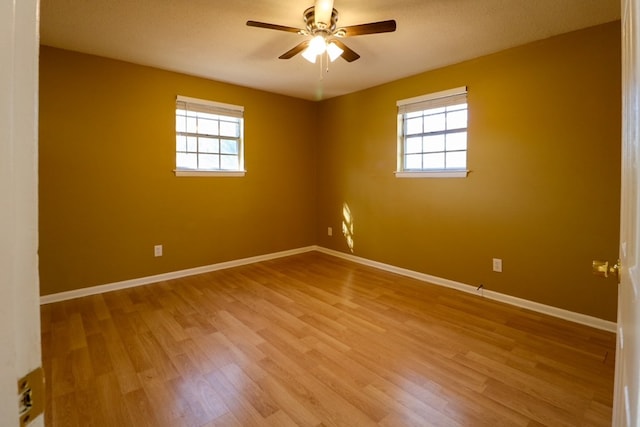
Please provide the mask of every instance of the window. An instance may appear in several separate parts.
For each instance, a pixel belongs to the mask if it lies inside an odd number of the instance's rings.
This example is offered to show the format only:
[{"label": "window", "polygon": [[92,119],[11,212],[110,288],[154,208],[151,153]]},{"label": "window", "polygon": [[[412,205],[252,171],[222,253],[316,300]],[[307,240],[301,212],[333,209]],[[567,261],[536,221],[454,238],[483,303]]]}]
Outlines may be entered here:
[{"label": "window", "polygon": [[467,173],[467,91],[466,86],[454,89],[398,101],[398,166],[397,177],[464,177]]},{"label": "window", "polygon": [[176,102],[176,168],[175,172],[177,176],[204,175],[244,176],[243,139],[243,107],[186,97],[178,96]]}]

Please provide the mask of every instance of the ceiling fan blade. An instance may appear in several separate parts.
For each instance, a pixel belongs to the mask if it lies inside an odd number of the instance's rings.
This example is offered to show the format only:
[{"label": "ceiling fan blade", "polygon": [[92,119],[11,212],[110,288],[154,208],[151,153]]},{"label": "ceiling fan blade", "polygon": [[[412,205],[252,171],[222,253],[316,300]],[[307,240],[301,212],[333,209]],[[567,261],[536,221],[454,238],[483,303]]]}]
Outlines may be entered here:
[{"label": "ceiling fan blade", "polygon": [[270,29],[275,30],[291,32],[295,33],[299,33],[303,30],[297,28],[261,22],[249,20],[246,23],[247,26],[262,28]]},{"label": "ceiling fan blade", "polygon": [[307,48],[309,44],[309,40],[305,40],[294,47],[280,56],[279,55],[279,59],[289,59],[296,55],[297,54],[303,51]]},{"label": "ceiling fan blade", "polygon": [[394,32],[396,29],[396,20],[385,20],[387,21],[382,21],[350,26],[340,28],[336,31],[336,35],[344,37],[348,37],[371,34],[390,32]]},{"label": "ceiling fan blade", "polygon": [[360,58],[360,55],[348,47],[343,43],[340,40],[334,39],[331,41],[334,43],[343,50],[343,52],[340,56],[348,62],[352,62]]},{"label": "ceiling fan blade", "polygon": [[316,25],[323,23],[327,26],[329,26],[331,22],[331,18],[333,9],[333,0],[316,0],[314,7],[314,17]]}]

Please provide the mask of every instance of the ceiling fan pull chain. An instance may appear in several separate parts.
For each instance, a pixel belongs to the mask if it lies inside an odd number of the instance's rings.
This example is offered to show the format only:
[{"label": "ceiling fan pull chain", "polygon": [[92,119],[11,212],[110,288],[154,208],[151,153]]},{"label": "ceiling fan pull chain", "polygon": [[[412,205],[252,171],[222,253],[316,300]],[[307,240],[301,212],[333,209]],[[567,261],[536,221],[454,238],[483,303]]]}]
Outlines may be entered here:
[{"label": "ceiling fan pull chain", "polygon": [[326,63],[326,73],[330,72],[329,71],[329,67],[330,63],[331,62],[328,54],[326,50],[324,54],[324,55]]}]

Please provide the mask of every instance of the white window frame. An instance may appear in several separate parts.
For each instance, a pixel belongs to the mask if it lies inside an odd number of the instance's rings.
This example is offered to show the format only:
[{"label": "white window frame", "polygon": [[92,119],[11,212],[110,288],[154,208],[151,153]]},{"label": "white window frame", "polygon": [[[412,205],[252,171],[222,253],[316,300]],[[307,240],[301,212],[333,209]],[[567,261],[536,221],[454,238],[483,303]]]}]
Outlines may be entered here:
[{"label": "white window frame", "polygon": [[[394,175],[399,178],[445,178],[466,177],[468,174],[468,145],[465,150],[466,162],[466,168],[424,169],[405,169],[405,115],[414,112],[425,111],[431,109],[467,103],[467,87],[463,86],[457,88],[424,95],[397,101],[398,138],[397,143],[397,169]],[[449,130],[444,130],[446,135]],[[467,107],[467,118],[468,116],[468,105]],[[468,134],[468,124],[466,129]],[[445,147],[445,156],[447,151]]]},{"label": "white window frame", "polygon": [[[234,177],[243,176],[247,173],[244,167],[244,107],[240,106],[178,95],[176,96],[176,138],[175,153],[176,167],[174,170],[175,176],[215,176]],[[239,119],[238,156],[238,169],[201,169],[179,168],[177,164],[178,147],[177,146],[177,137],[180,135],[186,135],[199,137],[204,136],[217,136],[197,132],[193,133],[182,132],[178,132],[177,127],[177,123],[178,117],[177,112],[180,108],[196,112],[213,114],[238,120]],[[200,150],[195,153],[201,154]]]}]

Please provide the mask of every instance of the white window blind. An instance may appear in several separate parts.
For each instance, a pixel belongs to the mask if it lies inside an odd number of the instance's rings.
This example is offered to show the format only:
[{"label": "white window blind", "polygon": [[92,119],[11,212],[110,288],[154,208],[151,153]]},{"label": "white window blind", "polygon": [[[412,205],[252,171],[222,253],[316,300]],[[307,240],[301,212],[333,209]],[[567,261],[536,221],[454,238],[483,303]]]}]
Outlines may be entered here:
[{"label": "white window blind", "polygon": [[403,100],[397,102],[398,110],[398,114],[403,114],[413,112],[426,110],[439,107],[444,107],[459,104],[463,104],[467,102],[467,87],[461,87],[459,88],[453,89],[416,97]]},{"label": "white window blind", "polygon": [[176,108],[194,112],[206,113],[238,118],[243,118],[244,112],[244,107],[235,105],[221,103],[182,96],[178,95],[176,102]]}]

